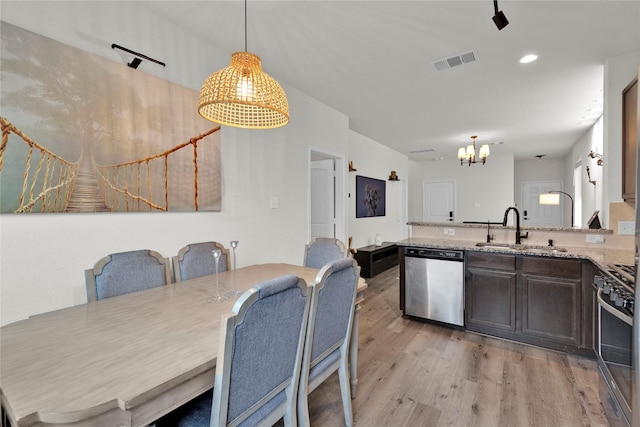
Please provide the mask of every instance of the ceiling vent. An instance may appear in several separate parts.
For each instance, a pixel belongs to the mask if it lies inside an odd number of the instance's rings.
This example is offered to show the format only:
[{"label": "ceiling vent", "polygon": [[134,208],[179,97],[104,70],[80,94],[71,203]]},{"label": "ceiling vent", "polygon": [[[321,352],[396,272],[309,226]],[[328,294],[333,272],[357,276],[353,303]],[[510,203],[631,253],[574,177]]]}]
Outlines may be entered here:
[{"label": "ceiling vent", "polygon": [[441,71],[456,67],[465,64],[478,61],[477,50],[473,50],[468,52],[467,52],[433,62],[434,67],[437,71]]},{"label": "ceiling vent", "polygon": [[426,148],[428,149],[412,150],[408,152],[411,154],[415,154],[424,153],[433,152],[436,150],[432,148]]}]

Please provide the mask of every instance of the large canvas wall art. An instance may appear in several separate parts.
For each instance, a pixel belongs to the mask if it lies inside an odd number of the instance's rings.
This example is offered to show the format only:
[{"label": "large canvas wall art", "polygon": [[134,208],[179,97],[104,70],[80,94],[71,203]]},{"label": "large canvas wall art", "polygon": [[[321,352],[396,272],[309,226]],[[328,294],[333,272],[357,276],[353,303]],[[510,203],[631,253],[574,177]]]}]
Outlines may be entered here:
[{"label": "large canvas wall art", "polygon": [[2,143],[0,147],[0,212],[90,212],[221,211],[220,128],[197,114],[198,92],[117,62],[75,48],[7,23],[0,24],[1,42],[0,58]]},{"label": "large canvas wall art", "polygon": [[356,218],[381,216],[385,216],[386,212],[386,181],[357,175],[356,178]]}]

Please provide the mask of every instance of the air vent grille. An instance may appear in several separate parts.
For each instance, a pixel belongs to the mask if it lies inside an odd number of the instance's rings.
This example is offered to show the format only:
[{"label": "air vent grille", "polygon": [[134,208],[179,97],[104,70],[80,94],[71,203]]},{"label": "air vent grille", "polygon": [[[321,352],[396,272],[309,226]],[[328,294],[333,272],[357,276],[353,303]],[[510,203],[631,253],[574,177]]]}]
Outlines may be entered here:
[{"label": "air vent grille", "polygon": [[465,64],[476,62],[478,59],[477,51],[474,50],[432,62],[434,66],[437,71],[441,71],[456,67]]},{"label": "air vent grille", "polygon": [[428,149],[412,150],[408,152],[411,154],[426,153],[430,152],[434,152],[436,150],[432,148],[426,148]]}]

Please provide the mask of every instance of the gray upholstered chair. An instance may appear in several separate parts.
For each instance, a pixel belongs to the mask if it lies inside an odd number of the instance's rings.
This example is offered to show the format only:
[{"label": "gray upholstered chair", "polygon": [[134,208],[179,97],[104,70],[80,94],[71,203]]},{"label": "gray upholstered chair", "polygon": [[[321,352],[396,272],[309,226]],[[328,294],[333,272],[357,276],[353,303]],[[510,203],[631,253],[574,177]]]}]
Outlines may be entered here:
[{"label": "gray upholstered chair", "polygon": [[212,249],[220,249],[222,252],[219,262],[218,272],[227,271],[230,267],[229,256],[229,252],[220,242],[211,241],[209,242],[193,243],[181,248],[176,256],[172,257],[173,270],[176,282],[213,274],[215,273],[215,262],[212,253]]},{"label": "gray upholstered chair", "polygon": [[321,268],[330,261],[337,259],[347,257],[347,250],[343,242],[338,239],[328,238],[314,238],[305,248],[304,267]]},{"label": "gray upholstered chair", "polygon": [[87,296],[89,302],[164,285],[171,283],[170,261],[155,251],[146,249],[112,254],[99,260],[92,269],[85,270],[85,277]]},{"label": "gray upholstered chair", "polygon": [[158,427],[253,426],[270,427],[283,417],[286,427],[297,425],[296,405],[302,356],[312,291],[304,280],[293,275],[286,275],[259,284],[242,294],[234,306],[232,312],[221,318],[220,341],[213,391],[205,394],[156,422]]},{"label": "gray upholstered chair", "polygon": [[300,379],[298,402],[299,426],[310,426],[307,396],[333,373],[338,370],[341,393],[346,426],[351,426],[353,422],[350,388],[349,361],[349,348],[354,312],[357,285],[361,268],[353,258],[343,258],[330,262],[321,269],[313,286],[313,292]]}]

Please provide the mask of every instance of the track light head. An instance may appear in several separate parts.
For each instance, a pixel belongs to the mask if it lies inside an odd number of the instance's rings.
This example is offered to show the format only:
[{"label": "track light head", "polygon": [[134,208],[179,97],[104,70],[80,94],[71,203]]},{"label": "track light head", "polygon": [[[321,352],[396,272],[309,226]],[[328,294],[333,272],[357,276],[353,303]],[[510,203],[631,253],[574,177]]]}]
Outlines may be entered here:
[{"label": "track light head", "polygon": [[494,0],[494,13],[493,20],[499,31],[500,30],[501,30],[509,24],[509,22],[503,12],[498,10],[498,7],[497,0]]},{"label": "track light head", "polygon": [[495,15],[493,16],[493,20],[499,30],[501,30],[509,24],[509,22],[506,17],[502,11],[500,11]]}]

